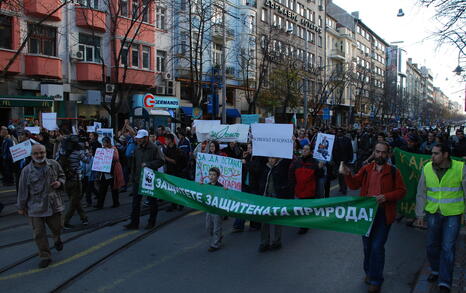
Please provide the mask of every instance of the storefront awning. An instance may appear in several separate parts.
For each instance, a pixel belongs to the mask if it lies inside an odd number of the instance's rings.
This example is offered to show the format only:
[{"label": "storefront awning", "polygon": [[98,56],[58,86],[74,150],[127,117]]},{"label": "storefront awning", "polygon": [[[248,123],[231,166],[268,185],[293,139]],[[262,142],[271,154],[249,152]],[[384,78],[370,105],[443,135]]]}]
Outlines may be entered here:
[{"label": "storefront awning", "polygon": [[53,97],[43,96],[8,96],[0,95],[0,107],[52,107],[54,101]]}]

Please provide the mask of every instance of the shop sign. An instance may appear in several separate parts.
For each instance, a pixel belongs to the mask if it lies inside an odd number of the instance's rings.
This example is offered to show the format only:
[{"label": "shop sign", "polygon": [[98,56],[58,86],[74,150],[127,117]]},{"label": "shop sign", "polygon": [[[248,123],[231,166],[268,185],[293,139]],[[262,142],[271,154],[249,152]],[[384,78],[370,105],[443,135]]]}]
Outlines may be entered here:
[{"label": "shop sign", "polygon": [[165,108],[176,109],[180,107],[179,99],[175,97],[171,97],[155,96],[149,93],[144,96],[143,103],[144,103],[144,107],[149,108]]}]

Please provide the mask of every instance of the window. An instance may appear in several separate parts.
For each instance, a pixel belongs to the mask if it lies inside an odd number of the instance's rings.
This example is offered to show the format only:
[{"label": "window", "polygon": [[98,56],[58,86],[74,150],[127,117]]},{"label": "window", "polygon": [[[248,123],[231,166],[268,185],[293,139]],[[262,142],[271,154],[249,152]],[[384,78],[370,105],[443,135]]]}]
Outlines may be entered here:
[{"label": "window", "polygon": [[318,41],[318,46],[321,47],[322,47],[322,36],[319,36]]},{"label": "window", "polygon": [[180,9],[181,11],[185,11],[186,9],[186,4],[187,0],[181,0],[180,3]]},{"label": "window", "polygon": [[166,53],[165,51],[157,50],[156,67],[157,72],[165,72],[166,70]]},{"label": "window", "polygon": [[165,29],[165,24],[166,8],[162,7],[157,7],[156,12],[156,27],[160,29]]},{"label": "window", "polygon": [[311,22],[315,23],[315,13],[313,10],[310,18]]},{"label": "window", "polygon": [[222,49],[223,51],[222,45],[215,43],[213,45],[213,58],[212,63],[215,65],[221,65],[222,63]]},{"label": "window", "polygon": [[90,7],[88,8],[98,9],[98,0],[78,0],[78,2],[81,6]]},{"label": "window", "polygon": [[261,13],[261,21],[268,23],[267,22],[267,9],[262,8]]},{"label": "window", "polygon": [[133,0],[132,3],[132,15],[133,19],[138,19],[140,16],[139,4],[139,0]]},{"label": "window", "polygon": [[90,35],[81,33],[79,33],[79,51],[83,52],[84,60],[88,62],[100,62],[100,45],[101,41],[100,37]]},{"label": "window", "polygon": [[313,65],[315,64],[315,56],[312,52],[310,55],[310,64]]},{"label": "window", "polygon": [[146,46],[142,46],[142,68],[145,69],[150,69],[150,47]]},{"label": "window", "polygon": [[121,49],[121,55],[120,59],[121,61],[121,65],[128,66],[128,47],[127,45],[123,45]]},{"label": "window", "polygon": [[0,38],[0,48],[11,49],[12,49],[12,17],[3,15],[0,15],[0,34],[3,38]]},{"label": "window", "polygon": [[150,4],[150,0],[143,0],[142,3],[143,4],[141,14],[142,12],[142,21],[147,23],[149,22]]},{"label": "window", "polygon": [[318,62],[319,66],[323,66],[323,60],[322,56],[318,56]]},{"label": "window", "polygon": [[119,1],[120,11],[120,15],[123,16],[128,16],[128,0],[121,0]]},{"label": "window", "polygon": [[133,45],[131,48],[131,56],[132,62],[131,66],[134,67],[139,67],[139,46],[137,45]]},{"label": "window", "polygon": [[57,29],[54,27],[32,24],[28,24],[28,31],[30,35],[29,44],[29,53],[46,55],[51,56],[56,56],[56,37]]},{"label": "window", "polygon": [[321,27],[322,27],[322,18],[323,17],[319,16],[318,21],[318,26]]},{"label": "window", "polygon": [[356,29],[357,33],[361,34],[361,30],[360,26],[357,26]]},{"label": "window", "polygon": [[311,43],[315,43],[315,33],[311,32],[310,31],[310,36],[309,40]]}]

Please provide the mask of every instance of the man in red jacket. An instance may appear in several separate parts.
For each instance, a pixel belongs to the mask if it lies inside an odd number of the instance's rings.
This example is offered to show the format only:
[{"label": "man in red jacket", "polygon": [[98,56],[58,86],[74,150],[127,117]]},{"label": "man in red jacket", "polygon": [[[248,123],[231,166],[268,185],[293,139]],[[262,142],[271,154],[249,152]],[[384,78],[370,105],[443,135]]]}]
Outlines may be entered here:
[{"label": "man in red jacket", "polygon": [[368,237],[363,236],[364,254],[364,268],[366,275],[365,281],[369,286],[368,292],[372,293],[379,292],[383,281],[383,272],[385,257],[385,250],[384,246],[388,237],[388,233],[396,215],[396,202],[404,197],[406,192],[406,188],[400,173],[398,169],[386,162],[389,156],[390,148],[388,144],[384,142],[378,142],[375,147],[374,154],[375,158],[373,162],[361,168],[359,172],[353,176],[348,167],[341,163],[340,171],[345,177],[345,181],[349,188],[354,190],[360,189],[360,196],[371,196],[376,197],[379,207],[373,223],[371,231]]}]

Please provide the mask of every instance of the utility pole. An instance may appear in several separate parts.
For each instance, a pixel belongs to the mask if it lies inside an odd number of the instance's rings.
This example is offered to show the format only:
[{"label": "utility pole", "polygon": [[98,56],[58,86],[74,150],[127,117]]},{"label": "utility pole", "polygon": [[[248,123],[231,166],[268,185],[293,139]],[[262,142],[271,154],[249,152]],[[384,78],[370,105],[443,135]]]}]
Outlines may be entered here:
[{"label": "utility pole", "polygon": [[308,65],[310,52],[309,54],[308,49],[308,32],[309,32],[306,28],[305,41],[305,58],[306,60],[304,66],[305,75],[304,84],[304,108],[303,106],[304,114],[304,129],[307,129],[308,119],[308,94],[307,96],[308,90],[308,81],[309,83],[308,74]]},{"label": "utility pole", "polygon": [[222,18],[223,28],[223,34],[222,67],[222,111],[221,120],[223,124],[226,124],[226,103],[227,105],[226,96],[226,43],[226,9],[226,0],[223,0]]}]

